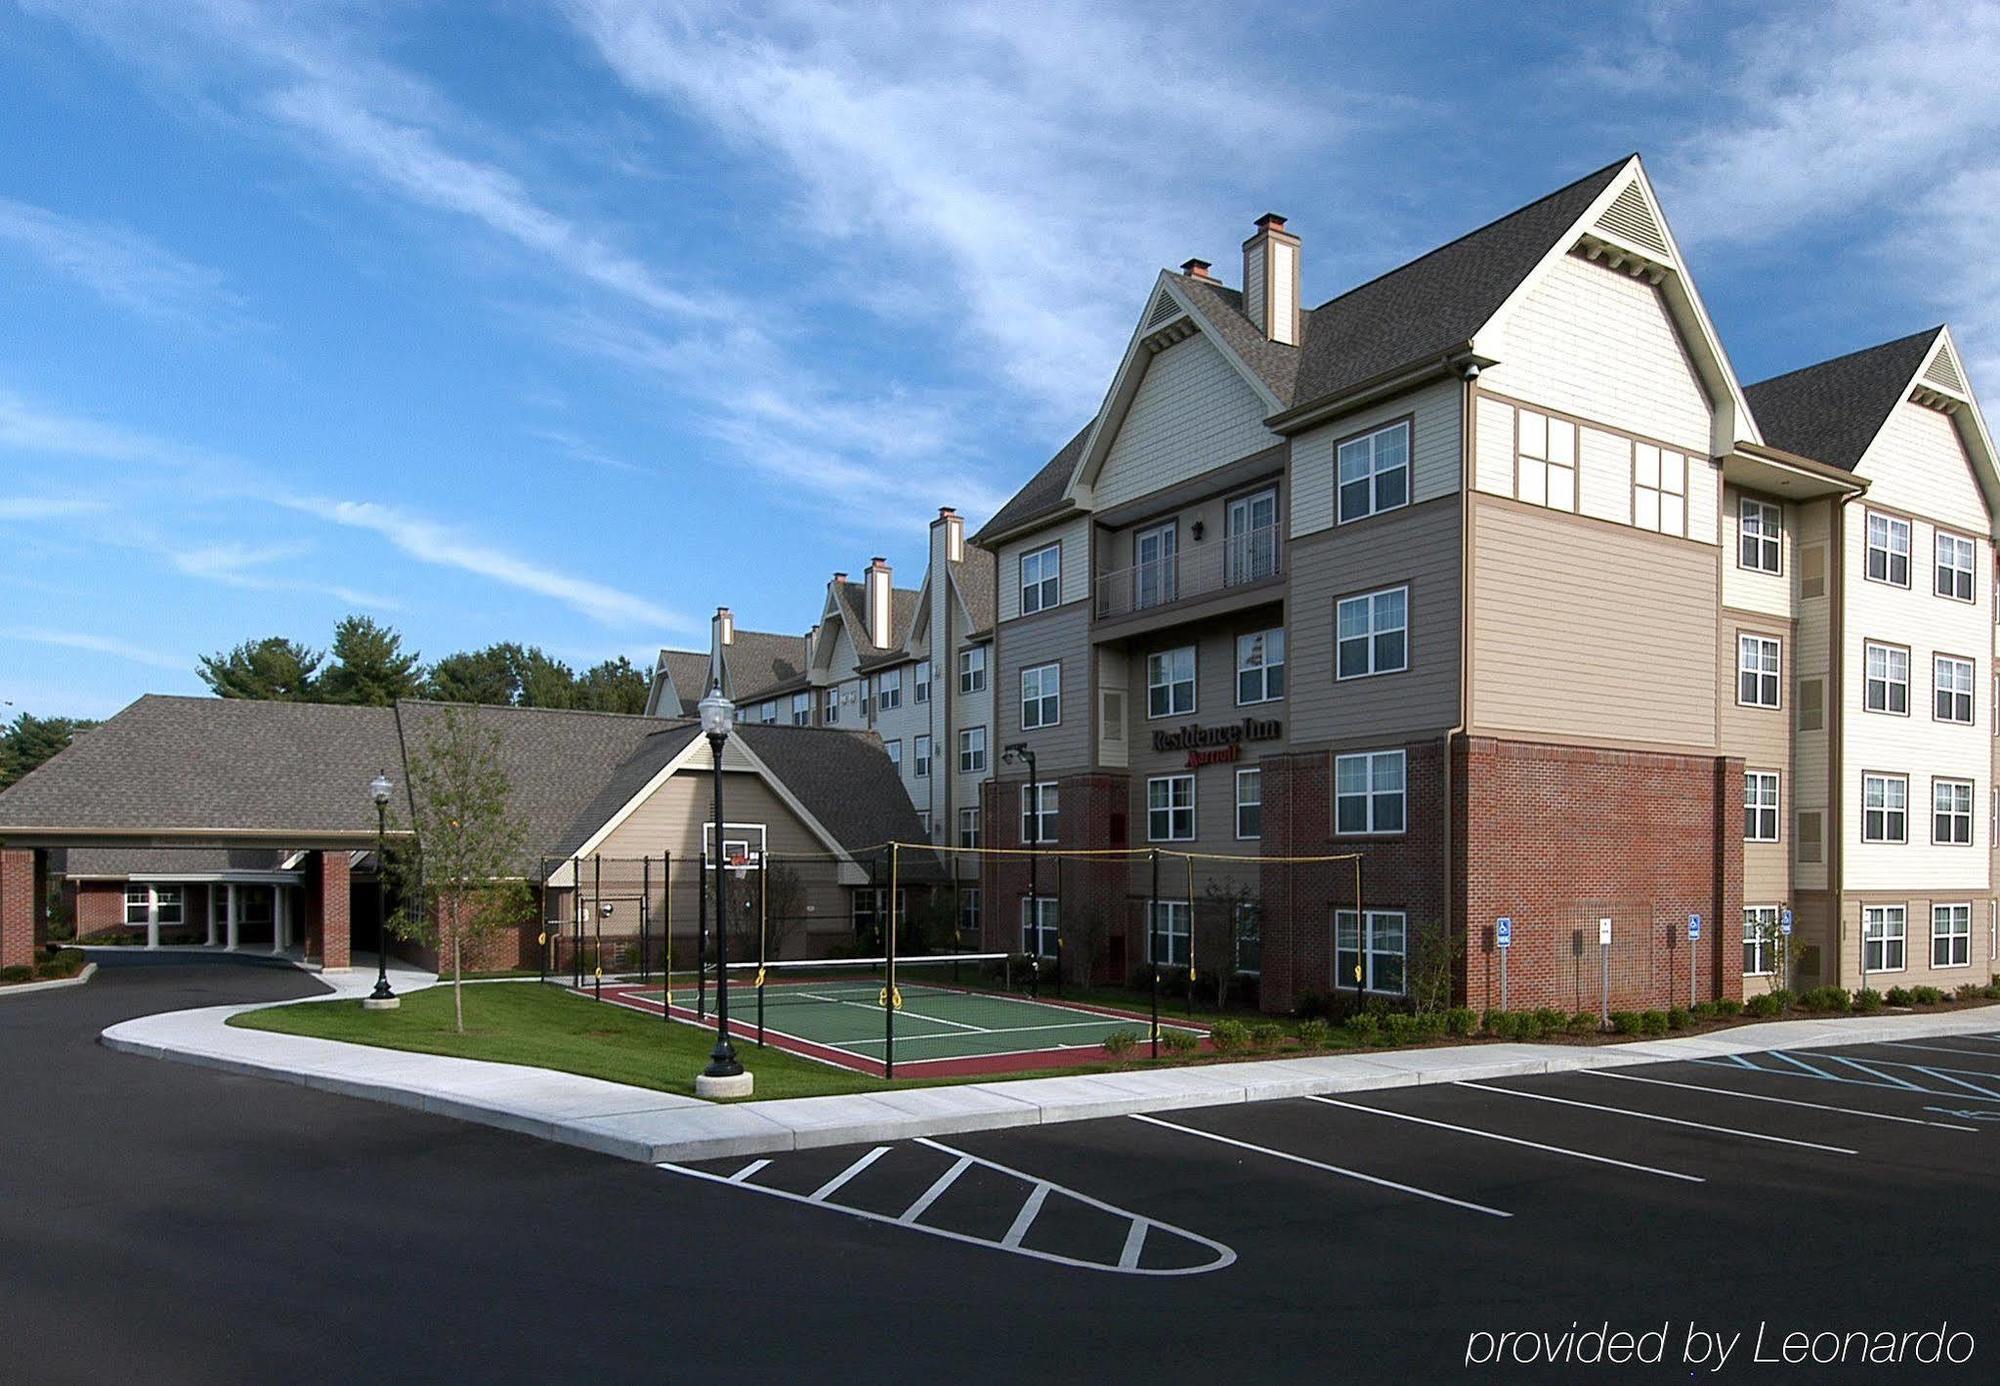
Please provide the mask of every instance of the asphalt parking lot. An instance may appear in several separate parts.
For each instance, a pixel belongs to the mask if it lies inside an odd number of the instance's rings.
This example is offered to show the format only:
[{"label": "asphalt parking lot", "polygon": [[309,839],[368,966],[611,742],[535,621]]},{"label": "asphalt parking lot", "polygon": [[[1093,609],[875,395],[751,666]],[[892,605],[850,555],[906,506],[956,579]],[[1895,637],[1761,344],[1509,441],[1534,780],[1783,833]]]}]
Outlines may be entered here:
[{"label": "asphalt parking lot", "polygon": [[[0,1003],[0,1281],[23,1380],[627,1380],[1123,1380],[1202,1379],[1493,1380],[1916,1379],[1940,1368],[1907,1360],[1898,1366],[1755,1363],[1793,1333],[1965,1333],[1975,1355],[1956,1375],[1992,1380],[2000,1353],[1991,1208],[2000,1190],[2000,1016],[1991,1035],[1846,1048],[1209,1109],[654,1169],[281,1084],[109,1054],[90,1038],[120,1014],[309,990],[299,974],[204,963],[175,969],[108,969],[84,991]],[[1600,1327],[1658,1336],[1659,1364],[1518,1363],[1519,1336],[1481,1363],[1501,1334],[1531,1334],[1533,1358]],[[1732,1352],[1717,1374],[1715,1332]]]}]

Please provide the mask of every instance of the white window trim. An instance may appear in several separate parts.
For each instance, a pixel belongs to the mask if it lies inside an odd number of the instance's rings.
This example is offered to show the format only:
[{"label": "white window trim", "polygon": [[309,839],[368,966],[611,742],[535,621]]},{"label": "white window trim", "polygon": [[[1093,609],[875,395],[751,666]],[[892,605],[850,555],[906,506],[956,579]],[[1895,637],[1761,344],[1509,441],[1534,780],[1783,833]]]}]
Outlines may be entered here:
[{"label": "white window trim", "polygon": [[[1908,913],[1906,903],[1863,906],[1861,940],[1863,971],[1865,975],[1897,974],[1908,972]],[[1884,966],[1868,967],[1866,955],[1869,943],[1868,918],[1871,913],[1880,913],[1884,920],[1884,929],[1881,938]],[[1903,946],[1903,960],[1900,965],[1892,967],[1885,965],[1888,954],[1887,945],[1891,938],[1898,938]],[[1891,935],[1886,928],[1887,916],[1891,910],[1900,915],[1903,927],[1899,935]]]},{"label": "white window trim", "polygon": [[[1413,652],[1411,630],[1412,615],[1409,584],[1398,584],[1336,599],[1334,617],[1334,668],[1336,681],[1340,682],[1405,673],[1410,669]],[[1375,639],[1393,628],[1376,629],[1373,624],[1374,598],[1400,591],[1403,595],[1403,664],[1394,668],[1376,668]],[[1369,667],[1363,672],[1351,674],[1341,672],[1340,649],[1342,642],[1340,616],[1342,608],[1354,602],[1367,602],[1369,627],[1365,638],[1367,642]]]},{"label": "white window trim", "polygon": [[[1781,908],[1776,905],[1745,905],[1743,909],[1744,917],[1743,939],[1746,949],[1755,945],[1767,966],[1756,969],[1751,968],[1748,957],[1744,958],[1744,976],[1770,977],[1776,975],[1776,955],[1779,945],[1777,934]],[[1759,916],[1755,924],[1760,931],[1768,915],[1769,933],[1752,933],[1752,916]]]},{"label": "white window trim", "polygon": [[929,734],[917,734],[913,741],[913,778],[929,778],[934,760],[932,738]]},{"label": "white window trim", "polygon": [[[1238,768],[1235,775],[1234,828],[1236,841],[1261,841],[1261,812],[1262,808],[1261,779],[1261,766]],[[1243,810],[1248,806],[1243,796],[1243,784],[1246,776],[1254,777],[1258,787],[1256,805],[1259,816],[1259,832],[1252,834],[1243,833]]]},{"label": "white window trim", "polygon": [[[1931,820],[1931,844],[1935,846],[1968,847],[1976,844],[1976,784],[1972,779],[1957,777],[1934,777],[1931,782],[1932,793]],[[1938,791],[1946,787],[1963,787],[1966,792],[1966,810],[1961,814],[1955,808],[1941,815],[1938,805]],[[1966,834],[1964,841],[1939,837],[1937,833],[1938,820],[1942,815],[1955,820],[1962,818],[1965,822]]]},{"label": "white window trim", "polygon": [[[1165,956],[1157,960],[1161,967],[1192,966],[1192,917],[1191,902],[1186,900],[1161,898],[1151,901],[1147,923],[1145,956],[1148,964],[1154,963],[1153,948],[1156,939],[1165,942]],[[1188,956],[1183,960],[1174,960],[1174,939],[1185,940]],[[1168,927],[1177,917],[1184,926],[1178,930]]]},{"label": "white window trim", "polygon": [[[1023,731],[1040,730],[1060,726],[1062,718],[1061,661],[1056,661],[1026,667],[1021,670],[1020,723]],[[1056,713],[1054,720],[1029,722],[1027,716],[1029,699],[1027,693],[1027,681],[1030,674],[1041,675],[1053,670],[1055,683],[1053,695],[1039,691],[1035,699],[1037,718],[1041,716],[1041,704],[1053,697]]]},{"label": "white window trim", "polygon": [[[1880,641],[1863,640],[1863,709],[1865,713],[1893,716],[1909,716],[1911,651],[1904,647]],[[1884,655],[1884,676],[1878,681],[1868,673],[1870,654],[1879,651]],[[1880,682],[1884,688],[1884,706],[1876,708],[1869,705],[1870,684]],[[1899,687],[1903,690],[1903,708],[1899,710],[1892,706],[1892,692]],[[1901,679],[1893,677],[1893,666],[1896,655],[1902,657],[1903,670]]]},{"label": "white window trim", "polygon": [[[1975,661],[1961,656],[1937,653],[1933,657],[1932,720],[1945,724],[1967,726],[1976,725],[1977,716],[1976,695],[1977,678]],[[1966,686],[1963,693],[1968,711],[1966,717],[1940,716],[1938,708],[1939,696],[1948,692],[1955,698],[1960,695],[1957,689],[1946,690],[1944,686],[1944,674],[1947,665],[1964,670]]]},{"label": "white window trim", "polygon": [[[1933,595],[1968,604],[1975,604],[1977,599],[1977,544],[1967,536],[1940,528],[1934,532]],[[1967,596],[1961,597],[1955,592],[1938,591],[1940,580],[1946,572],[1966,574]],[[1966,566],[1960,567],[1955,563],[1948,565],[1944,562],[1943,551],[1947,545],[1951,545],[1955,555],[1962,545],[1967,560]]]},{"label": "white window trim", "polygon": [[[1944,970],[1969,969],[1972,965],[1971,929],[1972,907],[1969,901],[1933,902],[1931,908],[1931,947],[1930,964],[1933,969]],[[1937,962],[1937,944],[1941,938],[1956,938],[1963,937],[1965,944],[1965,962]],[[1937,926],[1939,911],[1965,910],[1966,928],[1962,935],[1955,932],[1947,935],[1940,935]]]},{"label": "white window trim", "polygon": [[[1865,581],[1875,582],[1905,590],[1912,588],[1911,571],[1914,567],[1914,527],[1911,521],[1877,511],[1864,511],[1863,525],[1864,557],[1862,576]],[[1870,530],[1875,519],[1883,520],[1887,528],[1887,541],[1881,550],[1885,553],[1885,575],[1877,579],[1870,572],[1870,558],[1876,550]],[[1893,577],[1893,562],[1896,555],[1892,540],[1899,525],[1905,536],[1903,556],[1905,560],[1905,579],[1897,583]]]},{"label": "white window trim", "polygon": [[[1188,842],[1197,840],[1198,825],[1195,776],[1190,772],[1179,772],[1171,774],[1152,776],[1147,779],[1147,841],[1152,842]],[[1163,809],[1155,809],[1152,801],[1154,785],[1165,785],[1168,789],[1168,805]],[[1165,813],[1169,832],[1163,836],[1155,834],[1153,821],[1155,812]],[[1187,801],[1184,807],[1172,801],[1174,786],[1185,784],[1187,792]],[[1187,833],[1181,834],[1173,832],[1175,816],[1182,813],[1186,815]]]},{"label": "white window trim", "polygon": [[[1149,652],[1147,658],[1147,721],[1193,716],[1198,710],[1199,651],[1197,646],[1192,644]],[[1172,661],[1183,652],[1189,656],[1189,674],[1184,681],[1173,676]],[[1152,712],[1153,692],[1160,687],[1169,690],[1169,705],[1167,710],[1157,713]],[[1185,684],[1188,702],[1186,708],[1178,708],[1172,705],[1173,691]],[[1164,682],[1156,683],[1153,677],[1155,660],[1167,663],[1169,676]]]},{"label": "white window trim", "polygon": [[[1236,673],[1234,690],[1236,706],[1255,706],[1284,700],[1286,695],[1283,689],[1276,693],[1270,691],[1272,670],[1278,670],[1282,681],[1287,660],[1283,647],[1285,643],[1285,627],[1279,626],[1256,631],[1241,632],[1236,638]],[[1253,668],[1245,664],[1245,641],[1262,640],[1263,662]],[[1246,700],[1242,695],[1244,676],[1255,672],[1263,692],[1260,697]],[[1274,638],[1280,649],[1280,657],[1273,662],[1271,655]],[[1407,607],[1406,603],[1406,633],[1407,629]]]},{"label": "white window trim", "polygon": [[[1404,837],[1410,830],[1409,790],[1407,752],[1401,749],[1379,751],[1345,753],[1334,756],[1332,792],[1334,836],[1347,838],[1386,837]],[[1375,801],[1379,797],[1375,785],[1375,761],[1389,757],[1395,757],[1403,767],[1402,787],[1397,796],[1402,800],[1402,827],[1393,829],[1378,828],[1375,823]],[[1368,787],[1362,795],[1367,811],[1367,825],[1360,830],[1345,830],[1340,827],[1339,807],[1343,796],[1340,787],[1340,767],[1342,762],[1356,760],[1366,762]]]},{"label": "white window trim", "polygon": [[[1401,419],[1341,440],[1334,445],[1334,506],[1337,524],[1346,524],[1407,507],[1412,503],[1413,481],[1413,433],[1409,419]],[[1341,510],[1341,494],[1344,488],[1340,477],[1340,453],[1342,449],[1366,442],[1369,448],[1368,507],[1359,513],[1350,515]],[[1403,461],[1397,466],[1384,469],[1376,466],[1377,439],[1393,432],[1401,432],[1404,438]],[[1398,470],[1404,472],[1404,497],[1400,502],[1385,506],[1378,503],[1377,494],[1379,479],[1384,472]]]},{"label": "white window trim", "polygon": [[[964,774],[983,774],[987,771],[988,755],[986,728],[983,724],[960,729],[959,735],[959,773]],[[968,741],[974,733],[978,733],[978,745],[976,750],[968,748]],[[977,755],[977,764],[968,764],[968,758]]]},{"label": "white window trim", "polygon": [[[1061,604],[1061,588],[1062,564],[1061,543],[1058,541],[1033,550],[1025,551],[1020,555],[1018,572],[1019,584],[1019,614],[1024,616],[1048,610]],[[1044,564],[1036,564],[1040,575],[1031,583],[1027,576],[1029,562],[1046,558],[1053,554],[1054,573],[1042,571]],[[1042,589],[1054,583],[1054,600],[1043,600]],[[1036,593],[1035,603],[1032,607],[1029,602],[1029,593],[1031,589]]]},{"label": "white window trim", "polygon": [[959,691],[962,696],[985,692],[987,671],[986,646],[976,646],[960,651],[958,664],[959,678]]},{"label": "white window trim", "polygon": [[[1864,772],[1863,777],[1860,829],[1862,842],[1867,845],[1903,845],[1908,843],[1909,776],[1900,774]],[[1904,788],[1902,809],[1896,810],[1887,807],[1887,792],[1885,787],[1883,815],[1885,824],[1890,813],[1900,812],[1903,819],[1903,831],[1900,837],[1868,837],[1868,789],[1871,781],[1881,781],[1885,786],[1899,782]]]},{"label": "white window trim", "polygon": [[[972,807],[965,807],[958,810],[958,823],[957,846],[964,848],[979,848],[983,846],[983,826],[980,809]],[[966,830],[969,823],[971,828],[970,841]]]},{"label": "white window trim", "polygon": [[[1020,928],[1017,936],[1023,952],[1038,958],[1055,958],[1060,942],[1060,898],[1056,896],[1024,896],[1020,900]],[[1033,946],[1028,942],[1031,928],[1034,935]],[[1052,913],[1056,916],[1052,922],[1049,917]]]},{"label": "white window trim", "polygon": [[[1757,632],[1738,631],[1737,706],[1762,710],[1781,710],[1783,706],[1784,666],[1782,638]],[[1759,695],[1755,702],[1744,699],[1744,678],[1746,674],[1757,678]],[[1763,666],[1763,654],[1766,646],[1776,650],[1775,670],[1766,671]],[[1765,703],[1761,696],[1764,678],[1772,679],[1773,700]],[[1752,646],[1755,646],[1755,667],[1746,661]]]},{"label": "white window trim", "polygon": [[[1039,781],[1020,785],[1020,839],[1023,844],[1044,845],[1059,840],[1060,818],[1059,785],[1054,781]],[[1046,820],[1052,817],[1057,819],[1057,833],[1043,832]],[[1029,823],[1032,815],[1035,820],[1034,834],[1030,834]],[[1044,802],[1048,797],[1054,797],[1055,804],[1052,808]],[[1033,792],[1034,808],[1030,807],[1030,793]]]},{"label": "white window trim", "polygon": [[[1746,842],[1775,843],[1781,840],[1782,804],[1782,787],[1780,771],[1751,770],[1745,772]],[[1768,806],[1761,801],[1753,805],[1750,800],[1749,789],[1753,780],[1760,782],[1769,781],[1772,788],[1772,801]],[[1753,810],[1757,813],[1760,823],[1764,814],[1769,813],[1772,827],[1769,835],[1753,835],[1748,830],[1747,815]]]},{"label": "white window trim", "polygon": [[[1407,911],[1366,908],[1357,926],[1357,955],[1361,958],[1364,969],[1363,990],[1372,994],[1396,996],[1407,995],[1410,935]],[[1375,938],[1374,920],[1394,918],[1401,921],[1403,946],[1399,953],[1391,955],[1386,950],[1370,946]],[[1376,960],[1378,956],[1395,956],[1401,959],[1403,968],[1403,984],[1394,990],[1376,986]],[[1340,953],[1340,929],[1342,917],[1353,919],[1356,913],[1353,909],[1335,908],[1334,913],[1333,951],[1337,970]],[[1338,991],[1344,983],[1345,989],[1352,992],[1352,973],[1343,973],[1334,979]]]},{"label": "white window trim", "polygon": [[[1737,565],[1741,570],[1772,576],[1782,576],[1783,562],[1783,533],[1782,508],[1776,503],[1749,496],[1739,497],[1739,517]],[[1755,563],[1744,563],[1744,546],[1748,531],[1748,523],[1753,511],[1757,513],[1758,529],[1754,537],[1758,547],[1759,561]],[[1766,567],[1761,560],[1767,547],[1773,556],[1772,566]]]}]

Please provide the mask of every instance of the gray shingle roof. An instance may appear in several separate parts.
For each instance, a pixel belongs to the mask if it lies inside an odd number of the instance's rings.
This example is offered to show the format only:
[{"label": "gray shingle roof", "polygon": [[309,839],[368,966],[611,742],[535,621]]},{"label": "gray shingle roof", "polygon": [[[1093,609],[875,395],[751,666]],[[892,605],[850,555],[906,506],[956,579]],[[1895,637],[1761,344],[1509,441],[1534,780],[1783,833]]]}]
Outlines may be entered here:
[{"label": "gray shingle roof", "polygon": [[745,723],[737,729],[747,745],[849,852],[891,841],[920,842],[926,839],[919,818],[879,737],[872,732]]},{"label": "gray shingle roof", "polygon": [[672,708],[661,707],[658,711],[660,716],[693,715],[695,706],[707,692],[710,656],[706,651],[663,650],[661,656],[666,665],[680,700],[678,707]]},{"label": "gray shingle roof", "polygon": [[215,875],[230,872],[264,872],[277,871],[290,853],[277,849],[244,848],[230,849],[202,848],[129,848],[90,847],[58,849],[51,853],[50,872],[70,878],[101,878],[154,877],[172,875]]},{"label": "gray shingle roof", "polygon": [[[736,628],[731,645],[725,647],[724,656],[730,679],[729,697],[739,703],[763,696],[778,687],[802,678],[808,667],[807,641],[804,635],[781,635]],[[706,673],[705,664],[702,679],[705,693]]]},{"label": "gray shingle roof", "polygon": [[1938,327],[1816,364],[1745,387],[1745,397],[1768,445],[1852,472],[1903,394],[1942,328]]},{"label": "gray shingle roof", "polygon": [[0,793],[0,829],[100,829],[129,831],[276,830],[305,834],[346,834],[372,839],[377,817],[367,785],[379,768],[400,766],[395,709],[147,695]]},{"label": "gray shingle roof", "polygon": [[1045,464],[973,537],[984,545],[990,535],[1004,534],[1017,526],[1057,512],[1066,507],[1065,490],[1070,476],[1093,424],[1087,424]]},{"label": "gray shingle roof", "polygon": [[970,618],[970,634],[982,633],[993,629],[997,614],[997,557],[993,552],[975,544],[967,543],[962,561],[949,565],[951,579],[956,586]]}]

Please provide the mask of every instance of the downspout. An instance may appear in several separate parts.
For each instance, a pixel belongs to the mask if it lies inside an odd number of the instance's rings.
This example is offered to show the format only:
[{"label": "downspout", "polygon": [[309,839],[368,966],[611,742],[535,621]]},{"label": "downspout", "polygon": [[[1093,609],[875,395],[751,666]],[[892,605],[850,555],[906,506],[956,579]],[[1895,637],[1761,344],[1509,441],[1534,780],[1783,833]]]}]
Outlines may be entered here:
[{"label": "downspout", "polygon": [[[1470,579],[1472,550],[1470,493],[1474,454],[1478,364],[1468,363],[1461,368],[1461,415],[1460,544],[1459,564],[1460,612],[1458,626],[1457,712],[1455,724],[1445,734],[1443,748],[1444,803],[1443,854],[1446,883],[1444,924],[1447,946],[1454,937],[1454,909],[1458,882],[1456,873],[1454,823],[1456,801],[1453,768],[1454,745],[1464,736],[1468,722],[1470,663]],[[1469,915],[1462,923],[1464,944],[1464,996],[1454,998],[1470,1005],[1472,940]]]}]

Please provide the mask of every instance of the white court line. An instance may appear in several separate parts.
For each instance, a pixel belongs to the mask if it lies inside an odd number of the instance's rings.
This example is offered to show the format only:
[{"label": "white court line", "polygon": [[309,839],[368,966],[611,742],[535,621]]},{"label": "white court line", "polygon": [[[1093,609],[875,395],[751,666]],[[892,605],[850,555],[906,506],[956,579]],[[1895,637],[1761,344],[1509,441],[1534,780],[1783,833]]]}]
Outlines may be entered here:
[{"label": "white court line", "polygon": [[1537,1093],[1495,1087],[1477,1081],[1467,1081],[1454,1084],[1496,1094],[1588,1109],[1650,1121],[1792,1146],[1848,1155],[1859,1153],[1853,1149],[1717,1126],[1662,1115],[1619,1108]]},{"label": "white court line", "polygon": [[896,1219],[905,1224],[915,1223],[973,1162],[969,1156],[960,1156],[955,1163]]},{"label": "white court line", "polygon": [[[1055,1023],[1043,1025],[987,1029],[981,1029],[982,1034],[1002,1034],[1029,1033],[1072,1028],[1091,1028],[1118,1023],[1108,1018],[1092,1021]],[[958,1039],[957,1035],[941,1034],[897,1036],[897,1045],[907,1042],[942,1039]],[[864,1045],[887,1044],[887,1036],[848,1041],[848,1045]],[[1184,1028],[1170,1026],[1163,1022],[1162,1028]],[[1138,1024],[1143,1025],[1148,1023],[1141,1019]],[[919,1017],[925,1019],[934,1019],[934,1017]]]},{"label": "white court line", "polygon": [[1255,1152],[1329,1173],[1500,1218],[1511,1218],[1511,1213],[1361,1172],[1192,1127],[1187,1127],[1142,1114],[1132,1113],[1130,1119],[1184,1134]]},{"label": "white court line", "polygon": [[1044,1182],[1035,1185],[1001,1242],[1003,1248],[1011,1250],[1019,1248],[1025,1236],[1038,1216],[1052,1186]]},{"label": "white court line", "polygon": [[1762,1102],[1808,1108],[1853,1116],[1904,1124],[1915,1124],[1971,1132],[1978,1128],[1812,1102],[1654,1078],[1613,1071],[1590,1069],[1581,1071],[1592,1076],[1651,1084]]},{"label": "white court line", "polygon": [[823,1202],[889,1151],[887,1146],[877,1146],[856,1160],[848,1167],[823,1185],[808,1197],[811,1202]]},{"label": "white court line", "polygon": [[1308,1100],[1357,1112],[1400,1120],[1539,1150],[1556,1154],[1688,1182],[1705,1183],[1703,1177],[1625,1161],[1593,1153],[1549,1145],[1525,1139],[1321,1096],[1308,1095]]},{"label": "white court line", "polygon": [[1121,1253],[1119,1265],[1122,1270],[1129,1270],[1135,1268],[1139,1262],[1148,1230],[1151,1225],[1149,1221],[1141,1218],[1134,1218]]},{"label": "white court line", "polygon": [[758,1159],[752,1161],[728,1177],[728,1182],[735,1183],[742,1183],[748,1180],[772,1162],[768,1159]]}]

